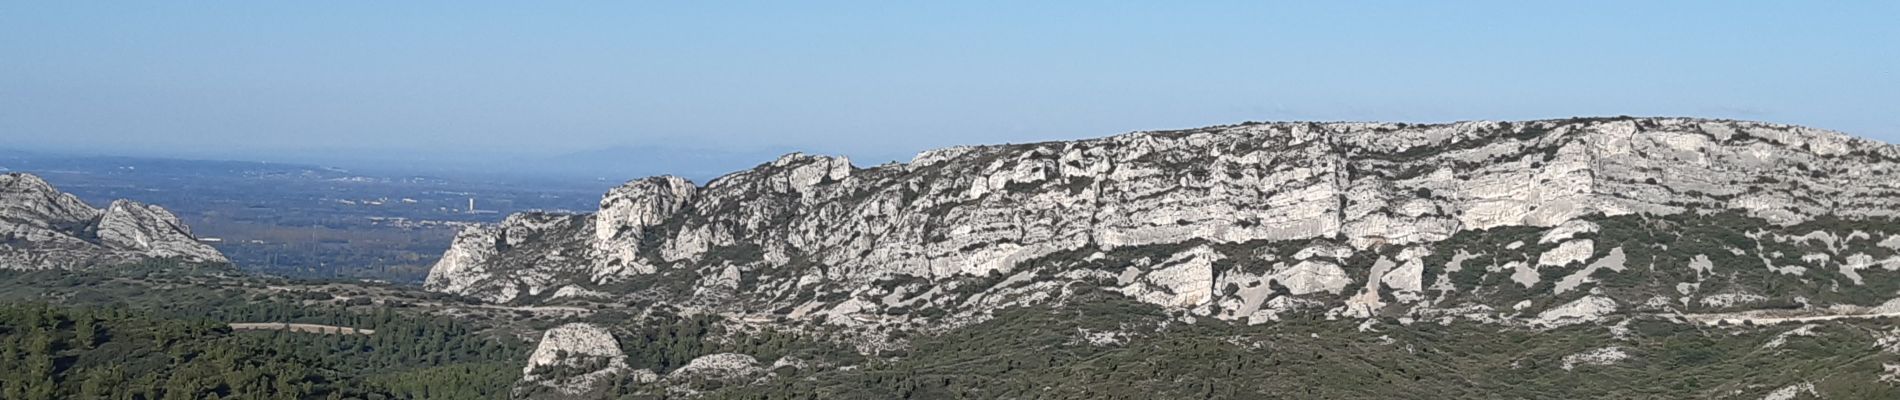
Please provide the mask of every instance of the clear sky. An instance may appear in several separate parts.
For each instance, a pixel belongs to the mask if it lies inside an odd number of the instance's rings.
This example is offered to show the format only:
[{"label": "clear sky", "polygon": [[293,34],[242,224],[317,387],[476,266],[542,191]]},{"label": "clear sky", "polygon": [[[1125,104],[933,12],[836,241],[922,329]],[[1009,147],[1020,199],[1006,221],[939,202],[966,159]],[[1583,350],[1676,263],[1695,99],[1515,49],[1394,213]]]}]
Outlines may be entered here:
[{"label": "clear sky", "polygon": [[20,148],[256,159],[327,152],[465,157],[505,154],[553,155],[611,146],[760,149],[787,148],[853,155],[863,165],[937,146],[1097,137],[1135,130],[1191,127],[1254,120],[1370,120],[1420,122],[1609,115],[1724,117],[1809,125],[1895,142],[1900,134],[1900,1],[1596,1],[1562,5],[1540,1],[1251,2],[981,1],[754,2],[202,1],[124,2],[0,0],[0,143]]}]

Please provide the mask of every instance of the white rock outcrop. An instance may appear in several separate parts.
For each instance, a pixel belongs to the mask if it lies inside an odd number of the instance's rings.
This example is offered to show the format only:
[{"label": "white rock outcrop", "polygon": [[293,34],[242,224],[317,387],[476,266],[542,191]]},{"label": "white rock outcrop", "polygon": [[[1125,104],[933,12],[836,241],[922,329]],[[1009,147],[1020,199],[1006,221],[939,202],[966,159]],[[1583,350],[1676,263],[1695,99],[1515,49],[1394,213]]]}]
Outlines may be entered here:
[{"label": "white rock outcrop", "polygon": [[510,215],[501,224],[466,229],[457,235],[449,248],[433,267],[423,286],[428,290],[466,295],[493,303],[506,303],[525,296],[534,296],[573,284],[591,282],[593,262],[586,238],[574,237],[569,233],[592,226],[590,219],[573,216],[533,213]]},{"label": "white rock outcrop", "polygon": [[584,323],[570,323],[546,331],[523,371],[523,383],[529,385],[539,385],[553,388],[565,394],[574,395],[598,389],[601,384],[619,374],[632,372],[617,341],[610,332],[600,326]]},{"label": "white rock outcrop", "polygon": [[599,211],[593,218],[593,234],[591,244],[594,263],[591,277],[597,281],[637,274],[654,273],[655,267],[640,257],[641,244],[652,228],[661,224],[690,203],[698,189],[692,182],[672,175],[631,181],[608,192],[601,201]]},{"label": "white rock outcrop", "polygon": [[1207,303],[1213,299],[1214,291],[1214,262],[1222,259],[1222,255],[1206,247],[1202,246],[1176,255],[1159,265],[1156,270],[1141,277],[1139,281],[1123,288],[1122,292],[1142,301],[1173,307],[1190,307]]},{"label": "white rock outcrop", "polygon": [[1780,388],[1764,396],[1762,400],[1793,400],[1799,398],[1804,394],[1808,396],[1818,398],[1819,394],[1816,390],[1815,385],[1811,382],[1802,382]]},{"label": "white rock outcrop", "polygon": [[[1293,306],[1367,316],[1404,304],[1413,311],[1480,305],[1500,310],[1520,298],[1500,299],[1494,304],[1440,304],[1424,292],[1458,296],[1492,288],[1458,288],[1447,281],[1462,276],[1434,270],[1417,254],[1458,253],[1433,247],[1460,233],[1518,226],[1542,230],[1503,248],[1458,249],[1486,256],[1483,278],[1464,283],[1535,290],[1554,278],[1564,293],[1585,288],[1603,270],[1622,271],[1619,253],[1598,258],[1597,247],[1620,249],[1592,219],[1629,215],[1674,216],[1730,212],[1780,225],[1827,218],[1891,218],[1900,213],[1900,148],[1826,131],[1767,123],[1677,118],[1603,118],[1566,120],[1433,124],[1341,123],[1264,123],[1129,134],[1090,140],[950,148],[923,152],[908,163],[859,168],[843,158],[793,154],[698,185],[672,176],[635,180],[608,193],[592,215],[523,214],[496,226],[466,230],[430,273],[427,288],[502,303],[533,303],[566,286],[599,291],[636,281],[641,297],[736,314],[788,309],[787,318],[825,318],[828,324],[886,324],[910,320],[906,310],[935,308],[966,320],[991,308],[1061,299],[1070,281],[1108,285],[1132,297],[1182,311],[1222,318],[1273,317]],[[1614,304],[1593,302],[1542,310],[1558,321],[1616,309]],[[650,288],[642,278],[704,286],[686,289]],[[886,287],[878,282],[915,282],[911,288]],[[1371,271],[1382,257],[1393,258],[1384,269]],[[1869,274],[1868,262],[1847,271]]]},{"label": "white rock outcrop", "polygon": [[1559,225],[1553,228],[1547,232],[1539,239],[1539,243],[1556,243],[1585,234],[1598,232],[1601,228],[1596,224],[1588,221],[1580,220],[1572,220]]},{"label": "white rock outcrop", "polygon": [[1627,359],[1631,357],[1621,348],[1612,346],[1570,355],[1563,357],[1561,368],[1567,371],[1573,370],[1580,366],[1603,366],[1612,365]]},{"label": "white rock outcrop", "polygon": [[1564,242],[1557,247],[1544,253],[1539,256],[1538,267],[1556,267],[1584,261],[1590,258],[1594,251],[1594,241],[1586,239],[1572,240]]},{"label": "white rock outcrop", "polygon": [[0,269],[78,268],[122,264],[151,259],[173,259],[199,263],[227,263],[227,259],[214,248],[197,240],[177,217],[160,207],[124,200],[113,201],[105,210],[92,208],[71,194],[61,192],[37,176],[20,173],[0,174]]},{"label": "white rock outcrop", "polygon": [[757,359],[748,355],[733,353],[720,353],[697,357],[684,366],[675,370],[668,374],[668,379],[692,379],[697,378],[719,380],[731,380],[742,379],[760,374],[765,372]]},{"label": "white rock outcrop", "polygon": [[1600,270],[1608,270],[1618,272],[1624,271],[1626,267],[1627,256],[1621,247],[1611,248],[1609,253],[1596,261],[1592,262],[1584,268],[1559,280],[1553,288],[1554,294],[1563,294],[1593,280],[1590,278]]},{"label": "white rock outcrop", "polygon": [[1559,306],[1551,308],[1539,314],[1531,324],[1543,327],[1556,327],[1597,321],[1617,310],[1617,303],[1612,299],[1599,295],[1590,295]]}]

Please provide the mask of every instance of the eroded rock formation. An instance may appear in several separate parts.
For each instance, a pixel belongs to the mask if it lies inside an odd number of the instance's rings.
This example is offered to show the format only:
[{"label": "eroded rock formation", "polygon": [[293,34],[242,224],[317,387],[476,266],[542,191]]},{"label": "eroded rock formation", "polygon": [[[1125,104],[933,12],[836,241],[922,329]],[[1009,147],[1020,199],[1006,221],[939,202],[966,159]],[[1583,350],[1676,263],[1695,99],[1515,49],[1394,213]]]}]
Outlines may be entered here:
[{"label": "eroded rock formation", "polygon": [[626,363],[624,354],[614,336],[602,327],[585,323],[570,323],[546,331],[523,371],[523,384],[527,386],[542,386],[566,396],[581,395],[599,387],[598,383],[632,371]]},{"label": "eroded rock formation", "polygon": [[[615,301],[652,302],[760,317],[821,318],[829,324],[941,326],[994,308],[1058,299],[1079,283],[1116,290],[1137,299],[1199,316],[1266,321],[1288,312],[1322,312],[1331,317],[1464,317],[1562,325],[1610,312],[1662,305],[1716,301],[1688,287],[1594,294],[1604,275],[1626,273],[1625,254],[1640,245],[1605,232],[1620,217],[1695,219],[1727,214],[1762,223],[1756,245],[1820,246],[1827,238],[1788,238],[1765,233],[1771,228],[1834,220],[1888,220],[1900,212],[1900,148],[1805,127],[1735,121],[1664,118],[1608,118],[1515,122],[1470,122],[1428,125],[1367,123],[1255,123],[1064,142],[946,148],[924,152],[908,163],[859,168],[840,158],[795,154],[697,186],[677,177],[639,178],[609,192],[593,215],[521,214],[499,225],[464,231],[429,276],[428,288],[506,304],[549,301],[555,289],[606,294]],[[1812,280],[1822,264],[1856,284],[1870,271],[1894,269],[1887,233],[1862,234],[1863,256],[1822,254],[1797,266],[1783,253],[1735,246],[1728,256],[1752,258],[1793,279]],[[1680,271],[1699,266],[1650,254],[1668,249],[1641,248],[1639,261]],[[1526,232],[1506,245],[1474,244],[1460,237],[1489,238]],[[1705,271],[1680,283],[1693,286],[1713,273]]]},{"label": "eroded rock formation", "polygon": [[229,262],[218,251],[194,238],[188,228],[173,215],[160,207],[124,200],[116,200],[103,210],[93,208],[71,194],[61,192],[37,176],[19,173],[0,174],[0,269],[32,269],[77,268],[123,264],[149,259],[164,258],[205,263]]}]

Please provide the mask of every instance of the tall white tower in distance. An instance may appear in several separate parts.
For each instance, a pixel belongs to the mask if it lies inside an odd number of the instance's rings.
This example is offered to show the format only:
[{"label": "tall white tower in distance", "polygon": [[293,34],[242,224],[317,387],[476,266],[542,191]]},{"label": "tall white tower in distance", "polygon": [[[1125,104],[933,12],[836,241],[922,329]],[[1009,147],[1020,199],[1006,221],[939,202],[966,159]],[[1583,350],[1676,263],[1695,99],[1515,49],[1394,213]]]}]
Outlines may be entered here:
[{"label": "tall white tower in distance", "polygon": [[470,197],[468,200],[468,204],[466,212],[472,214],[477,211],[474,197]]}]

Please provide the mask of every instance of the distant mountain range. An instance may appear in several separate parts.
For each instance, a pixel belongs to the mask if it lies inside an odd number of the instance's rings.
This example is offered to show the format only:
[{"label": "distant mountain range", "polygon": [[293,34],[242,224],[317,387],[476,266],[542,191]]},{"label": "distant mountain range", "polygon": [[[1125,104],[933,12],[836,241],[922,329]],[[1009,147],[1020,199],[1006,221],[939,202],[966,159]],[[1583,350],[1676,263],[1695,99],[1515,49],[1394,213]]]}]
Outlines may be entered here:
[{"label": "distant mountain range", "polygon": [[685,149],[654,146],[623,146],[545,157],[521,158],[501,161],[491,167],[523,176],[543,176],[581,178],[620,182],[632,177],[671,175],[707,180],[729,172],[750,168],[762,162],[793,151],[789,149],[764,149],[748,151],[731,151],[700,149]]}]

